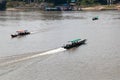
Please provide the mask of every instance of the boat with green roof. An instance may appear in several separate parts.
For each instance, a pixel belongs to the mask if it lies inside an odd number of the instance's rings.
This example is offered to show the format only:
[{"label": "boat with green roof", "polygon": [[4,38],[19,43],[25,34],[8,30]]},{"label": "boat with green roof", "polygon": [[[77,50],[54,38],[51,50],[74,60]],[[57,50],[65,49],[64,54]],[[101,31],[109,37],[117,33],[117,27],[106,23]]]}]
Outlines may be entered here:
[{"label": "boat with green roof", "polygon": [[77,47],[83,44],[85,44],[86,40],[87,39],[80,40],[82,39],[74,39],[76,40],[69,41],[67,41],[71,43],[64,45],[66,46],[61,46],[66,49],[70,49],[74,47]]}]

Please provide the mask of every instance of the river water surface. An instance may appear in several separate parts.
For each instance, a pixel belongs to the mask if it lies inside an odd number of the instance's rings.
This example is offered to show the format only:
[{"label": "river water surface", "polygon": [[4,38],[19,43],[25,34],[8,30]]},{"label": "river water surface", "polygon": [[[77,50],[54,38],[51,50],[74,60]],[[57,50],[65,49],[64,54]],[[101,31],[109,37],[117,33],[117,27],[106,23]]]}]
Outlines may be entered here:
[{"label": "river water surface", "polygon": [[[120,78],[120,35],[119,37],[120,31],[120,11],[97,11],[99,12],[94,11],[70,12],[45,12],[37,11],[15,12],[5,11],[1,12],[0,13],[0,80],[56,80],[119,80]],[[77,39],[77,38],[86,39],[88,39],[87,40],[86,44],[81,46],[77,48],[74,48],[70,50],[66,50],[60,47],[65,44],[70,40]],[[11,36],[9,35],[16,33],[14,32],[18,30],[22,30],[26,29],[33,33],[31,33],[31,34],[23,37],[11,38]],[[93,21],[92,22],[92,17],[96,17],[94,16],[99,16],[99,20]]]}]

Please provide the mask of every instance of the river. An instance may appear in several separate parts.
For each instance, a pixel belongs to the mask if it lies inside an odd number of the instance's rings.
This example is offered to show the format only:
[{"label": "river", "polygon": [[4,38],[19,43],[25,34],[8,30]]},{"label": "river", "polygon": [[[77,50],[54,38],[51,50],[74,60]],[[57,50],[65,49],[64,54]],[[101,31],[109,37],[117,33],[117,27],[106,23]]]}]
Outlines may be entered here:
[{"label": "river", "polygon": [[[0,14],[0,80],[56,80],[119,80],[120,78],[120,53],[119,55],[120,49],[120,42],[119,44],[120,38],[119,36],[120,32],[120,11],[77,11],[55,12],[33,11],[24,11],[26,12],[18,11],[1,11]],[[70,40],[76,39],[78,38],[83,39],[87,39],[86,44],[79,47],[68,50],[67,50],[60,48]],[[27,30],[31,32],[31,34],[26,36],[13,38],[12,39],[10,35],[16,33],[14,32],[18,30]],[[96,17],[94,16],[99,16],[99,20],[92,21],[92,17]]]}]

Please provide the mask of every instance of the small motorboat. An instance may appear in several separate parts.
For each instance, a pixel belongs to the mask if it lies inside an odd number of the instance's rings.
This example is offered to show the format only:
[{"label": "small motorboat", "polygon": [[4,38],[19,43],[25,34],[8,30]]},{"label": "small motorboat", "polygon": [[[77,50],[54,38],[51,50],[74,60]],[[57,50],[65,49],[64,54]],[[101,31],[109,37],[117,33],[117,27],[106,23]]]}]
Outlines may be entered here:
[{"label": "small motorboat", "polygon": [[99,19],[98,16],[97,17],[93,17],[92,20],[98,20]]},{"label": "small motorboat", "polygon": [[70,42],[71,43],[64,45],[66,46],[61,46],[66,49],[70,49],[74,47],[77,47],[83,44],[85,44],[86,40],[87,39],[82,40],[80,39],[76,39],[68,42]]},{"label": "small motorboat", "polygon": [[22,36],[30,34],[31,33],[26,30],[22,30],[20,31],[16,31],[16,33],[15,34],[11,34],[12,39],[13,38],[18,36]]}]

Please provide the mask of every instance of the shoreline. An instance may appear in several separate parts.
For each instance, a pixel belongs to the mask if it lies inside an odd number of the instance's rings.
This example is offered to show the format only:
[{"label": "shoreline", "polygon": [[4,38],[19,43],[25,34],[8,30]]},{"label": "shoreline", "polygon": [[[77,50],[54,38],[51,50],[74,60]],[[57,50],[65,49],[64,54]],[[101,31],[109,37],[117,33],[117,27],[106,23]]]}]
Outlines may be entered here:
[{"label": "shoreline", "polygon": [[19,11],[32,10],[40,10],[40,8],[28,7],[23,7],[19,8],[7,8],[6,11]]},{"label": "shoreline", "polygon": [[90,7],[81,8],[81,10],[86,11],[97,11],[110,10],[120,10],[120,5],[110,5],[112,6],[108,5],[102,5],[98,6]]},{"label": "shoreline", "polygon": [[[102,6],[101,5],[99,6],[90,7],[86,7],[80,8],[80,7],[72,11],[97,11],[110,10],[120,10],[120,5],[114,5],[110,6],[106,5]],[[32,10],[43,10],[41,8],[37,7],[18,7],[14,8],[7,8],[6,11],[19,11]]]}]

